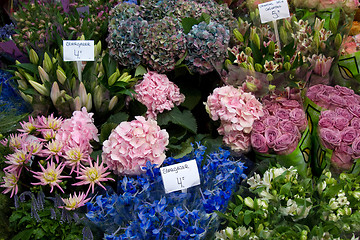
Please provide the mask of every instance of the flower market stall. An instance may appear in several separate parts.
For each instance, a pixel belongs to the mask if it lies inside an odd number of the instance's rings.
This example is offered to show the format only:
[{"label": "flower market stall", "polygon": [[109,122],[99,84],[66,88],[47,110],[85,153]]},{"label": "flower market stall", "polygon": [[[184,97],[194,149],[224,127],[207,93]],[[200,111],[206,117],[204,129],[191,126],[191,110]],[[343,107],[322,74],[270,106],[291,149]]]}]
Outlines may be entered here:
[{"label": "flower market stall", "polygon": [[359,239],[360,235],[360,74],[358,65],[360,44],[358,18],[359,0],[330,1],[266,0],[144,0],[114,1],[65,0],[57,1],[43,0],[9,1],[2,5],[0,23],[0,164],[1,168],[0,239],[26,240],[31,239],[230,239]]}]

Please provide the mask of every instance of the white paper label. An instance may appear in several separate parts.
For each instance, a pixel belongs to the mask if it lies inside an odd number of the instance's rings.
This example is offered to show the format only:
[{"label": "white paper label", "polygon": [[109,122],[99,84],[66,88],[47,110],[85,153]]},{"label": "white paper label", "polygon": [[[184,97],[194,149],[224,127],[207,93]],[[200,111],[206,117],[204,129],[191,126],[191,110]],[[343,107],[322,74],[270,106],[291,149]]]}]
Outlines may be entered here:
[{"label": "white paper label", "polygon": [[63,40],[63,55],[64,61],[94,61],[94,40]]},{"label": "white paper label", "polygon": [[196,161],[193,160],[188,161],[172,165],[160,168],[162,178],[165,190],[166,193],[170,193],[175,191],[182,190],[195,186],[200,185],[200,178]]},{"label": "white paper label", "polygon": [[275,21],[281,19],[290,17],[290,14],[287,0],[275,0],[269,2],[263,3],[258,5],[259,13],[260,13],[261,23],[266,23],[271,21]]}]

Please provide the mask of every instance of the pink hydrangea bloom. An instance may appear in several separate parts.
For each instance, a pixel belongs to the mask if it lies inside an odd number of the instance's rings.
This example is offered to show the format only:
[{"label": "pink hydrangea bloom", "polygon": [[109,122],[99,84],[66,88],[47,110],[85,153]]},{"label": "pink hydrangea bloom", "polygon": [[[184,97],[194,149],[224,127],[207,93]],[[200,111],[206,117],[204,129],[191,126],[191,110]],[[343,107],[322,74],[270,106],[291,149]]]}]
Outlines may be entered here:
[{"label": "pink hydrangea bloom", "polygon": [[144,75],[144,79],[134,87],[136,93],[135,98],[140,102],[144,104],[147,108],[147,117],[150,118],[156,119],[158,113],[161,113],[165,110],[171,110],[174,106],[174,104],[178,105],[182,103],[185,99],[184,95],[180,93],[180,89],[176,85],[170,81],[166,75],[157,73],[152,71],[150,71]]},{"label": "pink hydrangea bloom", "polygon": [[207,110],[211,117],[214,121],[221,120],[222,124],[226,124],[231,126],[232,130],[243,131],[244,133],[248,133],[252,130],[252,126],[255,120],[259,119],[264,114],[261,103],[250,93],[245,93],[242,89],[231,86],[223,86],[225,87],[216,88],[210,96],[209,95],[205,104]]},{"label": "pink hydrangea bloom", "polygon": [[56,135],[56,140],[63,142],[64,146],[64,151],[74,146],[87,145],[87,151],[91,153],[92,149],[90,142],[92,140],[98,141],[98,130],[94,124],[93,113],[88,113],[84,106],[81,111],[74,111],[71,119],[66,119],[61,126]]},{"label": "pink hydrangea bloom", "polygon": [[166,157],[165,152],[168,142],[169,136],[166,130],[161,130],[156,121],[151,119],[147,120],[141,116],[135,117],[137,119],[130,122],[123,122],[115,128],[110,135],[108,140],[104,141],[102,157],[104,162],[117,174],[136,175],[142,172],[141,167],[146,165],[146,162],[149,161],[153,164],[161,165]]}]

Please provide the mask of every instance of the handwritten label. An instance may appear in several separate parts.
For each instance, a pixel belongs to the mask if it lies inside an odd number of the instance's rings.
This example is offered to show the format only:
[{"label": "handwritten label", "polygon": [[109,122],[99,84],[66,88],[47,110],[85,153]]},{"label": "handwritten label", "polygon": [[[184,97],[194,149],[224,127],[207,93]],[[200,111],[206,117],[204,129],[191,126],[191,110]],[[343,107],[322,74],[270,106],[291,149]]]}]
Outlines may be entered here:
[{"label": "handwritten label", "polygon": [[94,40],[63,40],[63,53],[64,61],[94,61]]},{"label": "handwritten label", "polygon": [[259,13],[260,13],[261,23],[266,23],[268,22],[286,18],[290,17],[290,14],[287,0],[276,0],[264,3],[258,5]]},{"label": "handwritten label", "polygon": [[160,168],[162,178],[165,190],[166,193],[170,193],[175,191],[182,190],[195,186],[200,185],[200,178],[196,161],[194,160],[184,162]]}]

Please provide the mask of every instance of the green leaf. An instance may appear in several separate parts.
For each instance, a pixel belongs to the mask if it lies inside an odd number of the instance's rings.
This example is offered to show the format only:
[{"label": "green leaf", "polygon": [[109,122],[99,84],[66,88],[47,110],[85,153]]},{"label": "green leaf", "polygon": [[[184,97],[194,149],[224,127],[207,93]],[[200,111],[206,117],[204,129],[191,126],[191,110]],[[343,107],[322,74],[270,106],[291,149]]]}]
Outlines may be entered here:
[{"label": "green leaf", "polygon": [[25,230],[15,235],[12,239],[13,240],[29,240],[31,237],[33,233],[34,229],[28,229],[26,230]]},{"label": "green leaf", "polygon": [[242,209],[243,206],[241,205],[243,204],[239,205],[234,209],[234,214],[237,216]]},{"label": "green leaf", "polygon": [[102,143],[103,142],[108,139],[109,135],[110,135],[112,130],[118,126],[118,124],[114,123],[104,123],[101,127],[101,131],[99,139]]},{"label": "green leaf", "polygon": [[182,65],[181,64],[188,54],[188,51],[186,51],[183,57],[178,60],[175,65],[175,67]]},{"label": "green leaf", "polygon": [[193,26],[199,24],[199,21],[194,18],[183,18],[182,20],[182,24],[184,31],[185,34],[188,34],[191,30]]},{"label": "green leaf", "polygon": [[259,49],[257,47],[252,41],[249,42],[249,46],[252,50],[253,54],[254,63],[258,63],[262,65],[263,65],[263,55]]},{"label": "green leaf", "polygon": [[141,76],[147,73],[147,71],[145,67],[141,65],[140,65],[136,68],[135,73],[135,77],[140,76]]},{"label": "green leaf", "polygon": [[246,210],[244,214],[244,221],[245,225],[249,225],[250,221],[251,223],[252,217],[252,211]]},{"label": "green leaf", "polygon": [[107,123],[112,123],[119,124],[124,121],[127,121],[129,119],[129,115],[124,112],[121,112],[111,115],[107,121]]},{"label": "green leaf", "polygon": [[38,74],[36,75],[40,74],[38,72],[38,67],[36,65],[29,63],[24,63],[20,64],[14,65],[14,67],[19,67],[28,71],[34,74]]},{"label": "green leaf", "polygon": [[174,107],[171,111],[160,114],[158,116],[157,120],[159,125],[166,125],[170,123],[170,122],[183,127],[195,134],[196,134],[197,130],[197,125],[196,120],[190,110],[185,110],[182,112],[176,107]]},{"label": "green leaf", "polygon": [[181,143],[181,147],[179,151],[177,151],[177,154],[173,156],[173,158],[178,159],[183,157],[188,154],[192,152],[193,148],[191,144],[192,140],[191,138],[188,138],[187,141]]},{"label": "green leaf", "polygon": [[288,193],[289,193],[289,192],[291,188],[291,182],[289,182],[285,184],[281,187],[280,191],[280,195],[284,195]]},{"label": "green leaf", "polygon": [[182,93],[185,95],[185,101],[180,105],[189,109],[190,110],[194,109],[195,107],[199,102],[201,98],[201,91],[195,88],[181,88]]},{"label": "green leaf", "polygon": [[202,14],[198,21],[199,21],[199,23],[203,21],[207,23],[208,25],[210,23],[211,17],[209,14],[203,13]]}]

